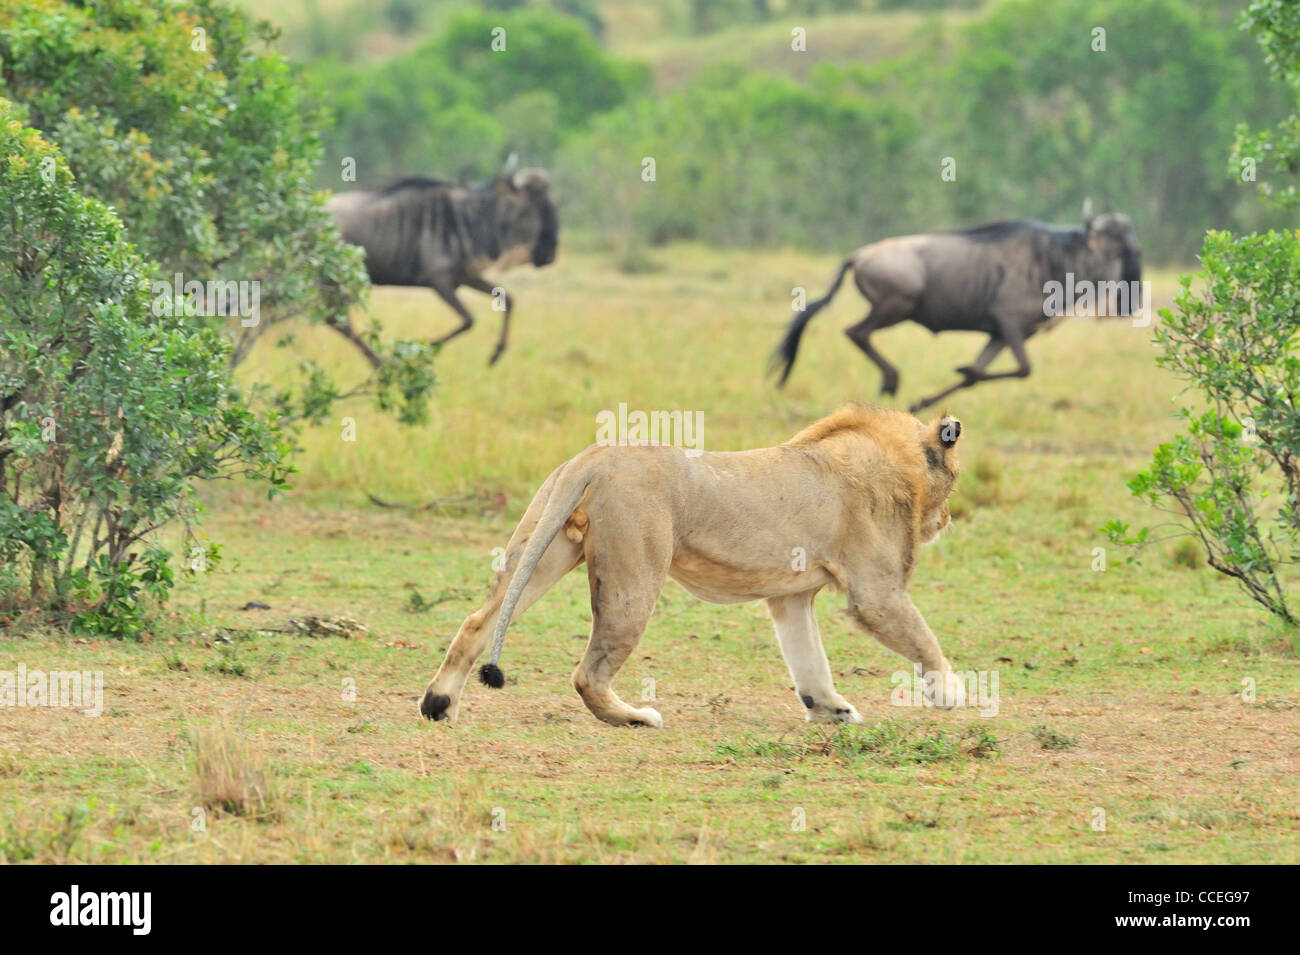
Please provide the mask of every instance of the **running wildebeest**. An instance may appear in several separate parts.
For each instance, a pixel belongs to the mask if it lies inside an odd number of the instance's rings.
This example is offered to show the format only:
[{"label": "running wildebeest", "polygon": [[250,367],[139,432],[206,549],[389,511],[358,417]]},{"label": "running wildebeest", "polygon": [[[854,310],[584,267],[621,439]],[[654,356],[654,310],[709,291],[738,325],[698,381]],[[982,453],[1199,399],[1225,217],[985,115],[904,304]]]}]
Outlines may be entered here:
[{"label": "running wildebeest", "polygon": [[[809,321],[832,299],[850,268],[859,290],[872,306],[864,320],[846,329],[846,334],[883,373],[882,395],[896,394],[900,373],[870,343],[872,333],[910,319],[936,333],[944,331],[980,331],[990,338],[973,363],[955,369],[964,377],[956,385],[911,405],[913,413],[977,382],[1028,376],[1031,372],[1024,341],[1059,319],[1049,306],[1045,286],[1052,281],[1073,289],[1095,282],[1096,300],[1118,302],[1118,314],[1127,314],[1140,307],[1141,258],[1131,220],[1120,212],[1094,216],[1090,200],[1084,204],[1082,228],[1056,226],[1025,220],[1002,221],[962,230],[890,238],[858,249],[844,261],[830,290],[793,319],[771,362],[783,386],[791,371],[802,335]],[[1011,372],[989,373],[984,370],[1005,348],[1010,348],[1018,367]]]},{"label": "running wildebeest", "polygon": [[[429,287],[459,315],[462,325],[431,343],[442,344],[472,328],[474,319],[455,294],[462,284],[503,300],[504,313],[499,340],[488,364],[494,364],[506,348],[513,302],[505,290],[484,279],[483,272],[528,263],[540,268],[554,261],[558,243],[558,217],[547,174],[537,167],[513,172],[513,157],[505,170],[488,183],[469,186],[426,177],[408,177],[376,191],[358,190],[333,197],[328,205],[338,221],[344,241],[365,248],[367,270],[373,285]],[[379,361],[344,318],[333,327],[359,346],[373,364]]]}]

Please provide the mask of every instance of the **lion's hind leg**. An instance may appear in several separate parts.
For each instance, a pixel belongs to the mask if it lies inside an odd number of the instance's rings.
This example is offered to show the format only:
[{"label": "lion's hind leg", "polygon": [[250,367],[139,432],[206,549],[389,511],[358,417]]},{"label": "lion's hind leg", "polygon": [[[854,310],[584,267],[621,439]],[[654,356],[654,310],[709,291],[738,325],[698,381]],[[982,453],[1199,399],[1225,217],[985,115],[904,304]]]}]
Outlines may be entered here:
[{"label": "lion's hind leg", "polygon": [[[640,528],[622,536],[622,548],[616,551],[589,548],[587,559],[593,617],[592,631],[586,651],[573,674],[574,686],[591,712],[600,720],[615,726],[645,726],[662,729],[662,716],[651,707],[635,708],[623,701],[612,689],[613,679],[639,642],[666,580],[672,550],[667,535]],[[619,537],[615,528],[606,527],[603,536],[608,540]]]},{"label": "lion's hind leg", "polygon": [[861,723],[862,719],[854,707],[835,690],[829,665],[823,647],[813,607],[816,590],[794,595],[768,598],[766,602],[775,627],[781,651],[794,681],[797,694],[808,721]]}]

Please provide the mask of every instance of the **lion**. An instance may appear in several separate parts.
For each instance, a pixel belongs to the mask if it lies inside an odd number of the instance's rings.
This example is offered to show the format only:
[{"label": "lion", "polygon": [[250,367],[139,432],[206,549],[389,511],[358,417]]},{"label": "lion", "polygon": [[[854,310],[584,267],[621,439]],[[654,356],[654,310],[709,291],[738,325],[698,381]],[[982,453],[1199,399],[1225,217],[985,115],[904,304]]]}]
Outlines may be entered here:
[{"label": "lion", "polygon": [[486,603],[464,621],[422,699],[419,710],[427,719],[456,721],[468,674],[493,637],[490,661],[479,670],[482,682],[495,689],[505,685],[499,660],[507,627],[572,569],[587,564],[593,623],[585,654],[573,673],[573,686],[596,718],[612,725],[661,728],[664,720],[655,708],[630,706],[612,690],[613,679],[638,644],[668,576],[701,600],[723,605],[764,599],[807,721],[861,723],[859,712],[835,690],[812,604],[828,585],[846,594],[851,619],[886,646],[938,677],[926,680],[932,704],[953,706],[962,686],[907,591],[921,544],[934,540],[950,523],[948,499],[960,472],[955,449],[962,424],[947,415],[926,424],[903,412],[852,404],[809,426],[781,446],[736,452],[694,452],[662,445],[592,445],[562,465],[544,481],[513,534]]}]

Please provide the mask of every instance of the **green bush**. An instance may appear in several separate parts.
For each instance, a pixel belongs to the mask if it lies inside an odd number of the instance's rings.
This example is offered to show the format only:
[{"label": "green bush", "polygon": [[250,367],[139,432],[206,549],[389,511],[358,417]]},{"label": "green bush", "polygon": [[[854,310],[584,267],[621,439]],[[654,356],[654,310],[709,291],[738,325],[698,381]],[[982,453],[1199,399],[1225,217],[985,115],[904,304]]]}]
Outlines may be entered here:
[{"label": "green bush", "polygon": [[[0,194],[6,197],[7,228],[0,230],[0,605],[6,609],[51,608],[68,613],[79,627],[104,635],[127,636],[144,626],[146,598],[164,599],[174,580],[168,554],[155,533],[171,519],[191,520],[196,480],[241,474],[263,482],[272,491],[285,485],[287,447],[273,426],[248,411],[230,380],[227,343],[214,323],[154,315],[148,267],[132,247],[117,216],[99,200],[84,195],[59,150],[22,121],[19,109],[0,99]],[[203,547],[195,556],[212,563],[217,555]]]},{"label": "green bush", "polygon": [[[1133,494],[1174,515],[1177,524],[1200,540],[1211,567],[1235,579],[1254,600],[1291,625],[1298,621],[1278,569],[1300,561],[1300,348],[1295,340],[1300,309],[1300,231],[1240,237],[1214,231],[1206,237],[1199,276],[1184,276],[1174,310],[1162,310],[1162,324],[1155,334],[1165,353],[1156,361],[1186,381],[1198,400],[1179,412],[1187,430],[1156,449],[1151,466],[1128,482]],[[1149,527],[1132,534],[1125,523],[1113,520],[1105,527],[1113,541],[1140,546],[1149,540]]]},{"label": "green bush", "polygon": [[1076,222],[1080,201],[1090,194],[1105,208],[1122,210],[1134,219],[1145,252],[1153,261],[1187,261],[1195,252],[1206,226],[1228,222],[1241,193],[1223,177],[1224,144],[1253,95],[1245,61],[1237,56],[1233,32],[1217,22],[1212,9],[1175,0],[1059,0],[1050,4],[1011,0],[965,30],[942,84],[944,100],[935,146],[958,158],[958,189],[952,190],[954,221],[969,222],[994,215],[1027,215],[1052,221]]}]

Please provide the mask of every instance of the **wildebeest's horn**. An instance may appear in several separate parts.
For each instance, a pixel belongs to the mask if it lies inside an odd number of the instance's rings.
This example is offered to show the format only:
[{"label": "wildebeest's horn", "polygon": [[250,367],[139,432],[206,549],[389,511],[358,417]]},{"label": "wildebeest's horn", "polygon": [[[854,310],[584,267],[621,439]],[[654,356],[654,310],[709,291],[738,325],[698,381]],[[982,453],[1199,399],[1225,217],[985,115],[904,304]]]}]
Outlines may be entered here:
[{"label": "wildebeest's horn", "polygon": [[518,165],[518,153],[512,151],[509,155],[504,165],[502,172],[502,176],[508,178],[514,175]]},{"label": "wildebeest's horn", "polygon": [[1085,229],[1090,228],[1094,215],[1094,208],[1092,199],[1090,197],[1085,199],[1082,210],[1082,218]]}]

